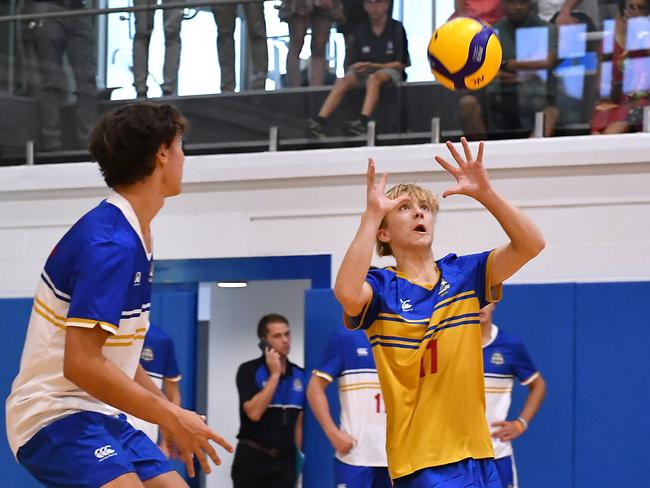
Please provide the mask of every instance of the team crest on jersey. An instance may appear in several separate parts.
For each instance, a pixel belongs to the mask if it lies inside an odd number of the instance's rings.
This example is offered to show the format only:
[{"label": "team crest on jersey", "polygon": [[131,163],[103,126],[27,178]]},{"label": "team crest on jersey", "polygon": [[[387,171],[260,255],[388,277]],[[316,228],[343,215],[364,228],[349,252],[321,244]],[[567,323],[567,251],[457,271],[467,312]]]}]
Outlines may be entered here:
[{"label": "team crest on jersey", "polygon": [[154,357],[154,353],[152,349],[148,347],[144,347],[141,354],[141,359],[148,362],[153,361]]},{"label": "team crest on jersey", "polygon": [[408,299],[404,300],[400,299],[401,310],[404,312],[408,312],[412,310],[413,306],[410,299]]},{"label": "team crest on jersey", "polygon": [[300,379],[296,378],[295,380],[294,378],[293,387],[294,391],[300,392],[303,391],[303,385]]},{"label": "team crest on jersey", "polygon": [[503,355],[499,352],[494,352],[491,357],[491,363],[497,365],[503,365],[505,361]]},{"label": "team crest on jersey", "polygon": [[142,273],[138,271],[139,272],[136,272],[134,279],[134,286],[139,286],[141,283],[141,277]]},{"label": "team crest on jersey", "polygon": [[357,348],[356,352],[358,357],[367,357],[369,353],[367,348]]},{"label": "team crest on jersey", "polygon": [[447,282],[444,278],[441,277],[440,286],[438,296],[445,296],[451,287],[451,284]]}]

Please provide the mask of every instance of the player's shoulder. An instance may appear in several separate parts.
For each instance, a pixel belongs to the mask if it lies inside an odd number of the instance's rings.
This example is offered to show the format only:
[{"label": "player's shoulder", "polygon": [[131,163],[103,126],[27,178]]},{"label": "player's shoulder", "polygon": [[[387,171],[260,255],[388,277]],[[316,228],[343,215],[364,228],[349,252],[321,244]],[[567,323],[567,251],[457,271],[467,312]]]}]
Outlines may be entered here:
[{"label": "player's shoulder", "polygon": [[263,356],[241,363],[238,368],[238,373],[255,372],[260,367],[265,364],[264,357]]},{"label": "player's shoulder", "polygon": [[500,346],[506,346],[514,348],[523,346],[523,341],[516,335],[512,333],[499,328],[497,335],[495,339],[494,344]]},{"label": "player's shoulder", "polygon": [[80,240],[86,240],[88,245],[94,245],[99,248],[106,248],[110,247],[114,250],[121,249],[128,251],[132,250],[140,245],[139,238],[122,212],[121,209],[105,200],[89,211],[77,221],[70,231],[71,237],[75,237]]},{"label": "player's shoulder", "polygon": [[290,361],[289,360],[289,365],[290,365],[294,374],[298,373],[304,376],[304,372],[305,372],[304,368]]}]

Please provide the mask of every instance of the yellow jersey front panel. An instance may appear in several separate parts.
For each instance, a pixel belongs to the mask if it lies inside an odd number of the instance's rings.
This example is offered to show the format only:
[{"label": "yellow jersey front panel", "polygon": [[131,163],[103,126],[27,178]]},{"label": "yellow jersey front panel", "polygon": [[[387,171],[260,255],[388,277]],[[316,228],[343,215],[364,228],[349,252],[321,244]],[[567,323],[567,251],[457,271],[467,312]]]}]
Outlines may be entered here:
[{"label": "yellow jersey front panel", "polygon": [[480,459],[493,457],[492,444],[486,420],[481,335],[479,316],[480,308],[500,298],[501,286],[492,287],[489,278],[491,252],[459,257],[451,254],[436,262],[441,275],[437,284],[424,285],[413,282],[393,268],[371,270],[366,279],[373,291],[372,297],[359,317],[346,317],[347,327],[365,329],[372,347],[387,413],[387,450],[390,475],[395,479],[425,468],[452,463],[468,458]]}]

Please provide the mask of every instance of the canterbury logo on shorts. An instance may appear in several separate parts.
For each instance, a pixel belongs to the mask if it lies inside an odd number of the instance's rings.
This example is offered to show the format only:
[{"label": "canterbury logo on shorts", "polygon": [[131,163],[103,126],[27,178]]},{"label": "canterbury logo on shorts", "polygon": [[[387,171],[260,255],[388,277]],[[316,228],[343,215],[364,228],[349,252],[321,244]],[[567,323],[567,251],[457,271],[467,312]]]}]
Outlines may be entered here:
[{"label": "canterbury logo on shorts", "polygon": [[100,462],[106,459],[115,455],[116,455],[116,451],[110,446],[112,445],[107,445],[100,448],[96,449],[94,453],[96,457],[100,460]]}]

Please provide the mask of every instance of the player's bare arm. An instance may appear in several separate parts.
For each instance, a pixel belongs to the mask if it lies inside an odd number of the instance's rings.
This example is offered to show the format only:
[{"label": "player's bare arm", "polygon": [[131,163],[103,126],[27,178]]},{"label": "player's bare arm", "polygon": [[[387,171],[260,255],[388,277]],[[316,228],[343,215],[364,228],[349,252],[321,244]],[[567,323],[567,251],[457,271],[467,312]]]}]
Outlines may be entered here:
[{"label": "player's bare arm", "polygon": [[330,383],[327,379],[314,374],[311,378],[307,390],[307,398],[313,413],[326,435],[328,439],[336,451],[342,454],[348,454],[353,448],[356,440],[344,431],[340,430],[332,418],[331,413],[325,391]]},{"label": "player's bare arm", "polygon": [[371,157],[368,162],[367,179],[367,204],[357,232],[344,257],[335,282],[334,293],[348,315],[355,316],[359,314],[366,303],[370,300],[372,292],[370,286],[364,281],[371,263],[376,236],[383,219],[389,212],[408,199],[407,195],[391,200],[384,195],[388,175],[384,174],[378,183],[375,182],[375,163]]},{"label": "player's bare arm", "polygon": [[443,194],[443,198],[457,194],[472,197],[484,206],[497,220],[510,239],[509,243],[496,249],[493,257],[491,269],[491,284],[496,285],[506,280],[543,250],[545,243],[541,232],[530,218],[500,195],[492,186],[483,163],[484,143],[480,142],[477,155],[474,159],[467,140],[463,137],[461,141],[463,147],[464,157],[458,152],[451,142],[445,143],[457,165],[452,164],[440,156],[435,157],[437,162],[456,179],[456,185],[446,190]]},{"label": "player's bare arm", "polygon": [[510,421],[507,420],[493,423],[492,427],[499,427],[492,434],[493,437],[505,442],[514,440],[523,434],[527,430],[528,425],[539,409],[546,393],[546,385],[543,378],[540,374],[533,382],[528,385],[529,390],[522,411],[517,419]]},{"label": "player's bare arm", "polygon": [[197,457],[204,471],[209,474],[211,470],[205,455],[207,453],[215,464],[219,465],[221,461],[209,441],[212,440],[232,453],[233,447],[208,427],[198,414],[183,409],[168,401],[161,393],[152,391],[126,376],[119,368],[102,354],[102,347],[110,334],[98,327],[90,329],[75,327],[67,327],[66,334],[64,361],[64,374],[66,378],[94,397],[103,402],[129,414],[165,428],[180,456],[186,464],[189,476],[194,476],[193,455]]}]

